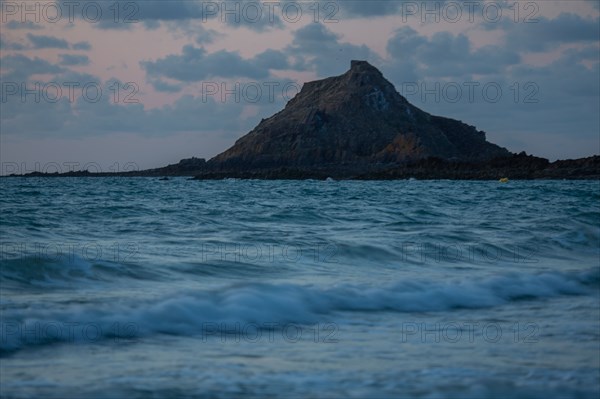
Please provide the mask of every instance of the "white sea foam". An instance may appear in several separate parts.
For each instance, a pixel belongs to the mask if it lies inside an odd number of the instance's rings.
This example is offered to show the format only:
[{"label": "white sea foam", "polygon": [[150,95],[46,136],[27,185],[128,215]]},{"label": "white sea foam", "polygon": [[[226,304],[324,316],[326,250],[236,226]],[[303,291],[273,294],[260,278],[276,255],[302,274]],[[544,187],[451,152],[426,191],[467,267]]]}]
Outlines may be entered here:
[{"label": "white sea foam", "polygon": [[61,307],[12,308],[8,306],[4,309],[0,342],[1,350],[14,350],[25,345],[61,341],[85,341],[117,336],[130,338],[160,333],[180,335],[198,335],[209,325],[213,329],[238,323],[280,327],[288,323],[309,324],[332,320],[342,312],[365,312],[380,311],[403,312],[432,312],[495,307],[515,301],[554,297],[565,295],[593,295],[598,286],[599,272],[594,269],[586,272],[527,274],[511,274],[481,279],[467,279],[442,282],[435,280],[402,281],[383,287],[352,285],[339,285],[328,289],[290,284],[237,284],[213,291],[190,291],[150,301],[96,304],[71,304]]}]

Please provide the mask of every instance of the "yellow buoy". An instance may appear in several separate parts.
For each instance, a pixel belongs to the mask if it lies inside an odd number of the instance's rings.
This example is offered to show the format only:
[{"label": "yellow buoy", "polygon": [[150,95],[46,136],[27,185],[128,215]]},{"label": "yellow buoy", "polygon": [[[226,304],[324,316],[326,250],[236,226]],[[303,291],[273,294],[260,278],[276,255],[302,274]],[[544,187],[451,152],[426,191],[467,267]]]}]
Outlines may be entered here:
[{"label": "yellow buoy", "polygon": [[498,181],[501,183],[505,183],[509,182],[509,179],[505,177],[503,178],[502,178]]}]

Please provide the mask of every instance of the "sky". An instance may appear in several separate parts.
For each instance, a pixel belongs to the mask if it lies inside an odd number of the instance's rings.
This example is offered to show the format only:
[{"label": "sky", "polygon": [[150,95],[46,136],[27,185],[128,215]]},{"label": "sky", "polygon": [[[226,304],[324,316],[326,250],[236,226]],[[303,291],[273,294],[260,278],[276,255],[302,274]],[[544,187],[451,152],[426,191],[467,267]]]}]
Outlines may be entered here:
[{"label": "sky", "polygon": [[412,104],[430,113],[458,119],[486,132],[488,140],[516,152],[522,151],[554,160],[600,155],[600,1],[391,1],[250,1],[140,0],[0,1],[0,174],[78,170],[121,171],[165,166],[193,156],[209,159],[227,148],[261,121],[282,109],[306,82],[345,73],[353,59],[366,60],[378,68]]}]

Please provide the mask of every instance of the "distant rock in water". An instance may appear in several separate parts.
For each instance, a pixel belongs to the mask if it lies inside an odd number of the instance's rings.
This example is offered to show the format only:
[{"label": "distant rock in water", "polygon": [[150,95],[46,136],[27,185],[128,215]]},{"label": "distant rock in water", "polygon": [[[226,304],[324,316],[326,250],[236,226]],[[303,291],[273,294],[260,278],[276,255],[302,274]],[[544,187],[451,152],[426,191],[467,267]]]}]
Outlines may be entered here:
[{"label": "distant rock in water", "polygon": [[306,83],[298,94],[288,102],[284,110],[263,121],[249,133],[241,138],[230,148],[209,161],[207,167],[213,170],[242,170],[289,167],[302,169],[336,165],[354,168],[370,164],[407,162],[432,157],[449,160],[464,161],[483,161],[512,155],[508,150],[486,141],[485,133],[459,121],[431,115],[410,104],[377,69],[365,61],[352,61],[350,70],[342,75]]}]

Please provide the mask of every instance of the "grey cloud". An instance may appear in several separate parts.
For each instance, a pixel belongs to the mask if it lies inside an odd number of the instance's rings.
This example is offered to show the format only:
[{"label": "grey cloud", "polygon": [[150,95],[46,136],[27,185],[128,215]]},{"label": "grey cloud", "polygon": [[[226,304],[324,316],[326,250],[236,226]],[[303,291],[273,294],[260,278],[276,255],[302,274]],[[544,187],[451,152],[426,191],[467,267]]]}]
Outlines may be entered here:
[{"label": "grey cloud", "polygon": [[215,38],[216,38],[223,35],[223,34],[216,31],[216,30],[211,29],[207,29],[201,28],[203,29],[195,29],[196,41],[196,43],[201,44],[210,43],[214,42]]},{"label": "grey cloud", "polygon": [[36,24],[31,21],[22,22],[14,20],[12,20],[7,23],[6,24],[6,28],[9,29],[15,30],[19,29],[34,30],[39,30],[44,28],[40,25]]},{"label": "grey cloud", "polygon": [[584,41],[597,41],[600,37],[600,18],[583,18],[578,15],[570,13],[562,13],[554,19],[549,20],[545,18],[539,18],[539,22],[534,24],[522,24],[522,26],[530,28],[532,33],[546,41],[568,43]]},{"label": "grey cloud", "polygon": [[511,18],[507,17],[503,19],[502,23],[494,24],[484,24],[483,26],[490,30],[501,29],[506,32],[506,44],[516,50],[535,52],[542,52],[552,49],[561,44],[588,43],[597,41],[600,37],[600,18],[584,18],[576,14],[568,13],[562,13],[553,19],[538,16],[536,23],[514,23]]},{"label": "grey cloud", "polygon": [[69,49],[69,44],[66,40],[51,36],[41,35],[35,35],[30,33],[26,36],[32,44],[35,49],[53,48],[62,49]]},{"label": "grey cloud", "polygon": [[256,79],[267,77],[269,72],[253,59],[244,59],[236,52],[230,52],[225,50],[209,53],[203,48],[197,48],[190,45],[183,46],[182,55],[170,55],[155,61],[144,61],[140,63],[150,77],[155,77],[163,76],[183,82],[189,82],[200,81],[204,79],[216,77],[230,78],[241,77]]},{"label": "grey cloud", "polygon": [[194,40],[196,43],[201,44],[212,43],[218,37],[226,35],[224,34],[212,29],[206,28],[204,24],[196,20],[181,20],[177,21],[170,21],[162,22],[161,25],[165,26],[174,37],[177,38],[183,35],[188,38]]},{"label": "grey cloud", "polygon": [[149,30],[153,30],[158,29],[161,25],[159,21],[153,20],[144,20],[142,22],[145,28]]},{"label": "grey cloud", "polygon": [[199,1],[173,0],[167,2],[168,6],[161,2],[157,2],[152,0],[150,1],[137,1],[133,2],[137,5],[137,11],[133,12],[134,8],[131,9],[132,15],[135,19],[143,21],[150,20],[162,20],[166,21],[171,20],[197,19],[202,18],[209,2]]},{"label": "grey cloud", "polygon": [[312,23],[301,28],[294,32],[294,38],[291,44],[284,51],[289,55],[296,58],[295,67],[307,66],[315,68],[319,76],[328,76],[340,74],[347,70],[351,59],[362,59],[369,60],[374,63],[379,62],[379,57],[365,45],[360,46],[341,41],[341,37],[330,30],[326,28],[324,24]]},{"label": "grey cloud", "polygon": [[[236,84],[247,84],[244,80],[250,79],[253,85],[260,85],[271,76],[269,70],[278,70],[297,69],[297,65],[291,65],[289,61],[290,57],[286,51],[274,50],[270,49],[258,54],[252,58],[244,59],[237,53],[233,52],[220,51],[213,53],[207,53],[205,49],[191,46],[185,46],[182,55],[171,55],[153,62],[141,62],[142,67],[146,70],[148,82],[153,85],[156,90],[164,92],[176,92],[182,89],[182,85],[166,81],[162,78],[167,78],[185,83],[205,81],[216,78],[233,79],[240,78],[242,82],[227,81],[228,90]],[[270,89],[266,86],[260,88],[265,91],[258,101],[254,104],[264,104],[272,102],[266,94]],[[279,89],[292,81],[277,79],[268,82]],[[250,92],[249,96],[254,96],[255,88],[248,88]],[[222,80],[215,83],[219,85],[226,81]]]},{"label": "grey cloud", "polygon": [[310,24],[297,30],[294,35],[293,43],[301,46],[305,46],[309,49],[313,47],[317,46],[321,43],[337,43],[339,36],[329,30],[322,24]]},{"label": "grey cloud", "polygon": [[[406,0],[402,1],[386,0],[344,0],[335,2],[338,8],[339,13],[339,17],[344,19],[351,18],[379,17],[395,15],[399,17],[403,23],[409,20],[419,19],[424,23],[435,23],[436,14],[439,21],[446,19],[451,24],[456,15],[454,11],[458,8],[467,20],[469,14],[473,12],[473,17],[481,19],[482,15],[482,11],[483,1],[471,1],[467,2],[463,1],[447,0],[424,1],[416,0],[412,1]],[[513,3],[499,0],[493,2],[495,7],[506,9]],[[323,10],[330,1],[324,0],[319,2]]]},{"label": "grey cloud", "polygon": [[593,44],[577,48],[572,48],[565,50],[565,55],[570,57],[573,59],[578,59],[584,61],[590,61],[596,63],[600,62],[600,48],[599,44]]},{"label": "grey cloud", "polygon": [[[150,20],[177,20],[201,18],[203,14],[204,1],[176,0],[161,1],[149,0],[116,0],[105,4],[94,0],[80,0],[74,5],[69,6],[69,0],[60,0],[61,9],[66,10],[73,8],[75,17],[82,18],[84,8],[89,7],[89,15],[87,19],[91,21],[96,20],[96,10],[100,8],[101,14],[101,20],[105,21],[109,28],[111,21],[116,29],[118,24],[124,24],[128,25]],[[89,6],[86,3],[94,3]]]},{"label": "grey cloud", "polygon": [[427,43],[427,38],[418,34],[415,30],[409,27],[403,27],[398,29],[393,37],[389,39],[386,47],[389,54],[398,59],[405,58],[409,58],[413,56],[412,50],[419,47],[422,45]]},{"label": "grey cloud", "polygon": [[64,69],[45,60],[37,57],[33,58],[33,59],[20,54],[3,56],[0,60],[1,60],[3,72],[2,77],[4,81],[23,82],[28,80],[30,76],[37,74],[51,74],[63,72]]},{"label": "grey cloud", "polygon": [[163,1],[149,0],[116,0],[112,1],[80,0],[75,2],[68,0],[59,0],[58,3],[64,17],[72,16],[78,21],[84,21],[99,29],[129,30],[141,24],[148,29],[157,29],[159,21],[166,21],[185,20],[202,18],[203,12],[203,4],[208,3],[204,1],[182,0],[168,0]]},{"label": "grey cloud", "polygon": [[284,25],[277,13],[269,14],[268,9],[263,2],[253,0],[245,1],[231,1],[227,2],[219,1],[200,1],[196,2],[181,0],[173,0],[169,5],[170,10],[165,13],[165,8],[161,5],[150,2],[139,2],[139,19],[145,21],[154,19],[167,21],[172,20],[200,20],[203,22],[214,19],[218,20],[230,27],[245,27],[259,32],[277,28],[283,28]]},{"label": "grey cloud", "polygon": [[[116,22],[110,19],[102,19],[93,25],[93,27],[103,30],[115,30],[126,31],[131,30],[138,25],[142,25],[142,23],[130,23]],[[148,27],[145,23],[143,27]],[[150,26],[154,25],[151,21]]]},{"label": "grey cloud", "polygon": [[81,41],[83,42],[78,42],[73,44],[72,47],[75,50],[91,50],[91,46],[89,42],[85,41]]},{"label": "grey cloud", "polygon": [[[347,0],[335,3],[343,14],[344,16],[353,17],[364,17],[381,16],[397,14],[399,12],[402,2],[398,1],[376,0],[369,1],[359,0]],[[321,2],[323,9],[328,2]],[[332,9],[326,11],[332,12]]]},{"label": "grey cloud", "polygon": [[62,65],[69,66],[88,65],[90,61],[89,60],[88,56],[84,55],[72,54],[60,54],[59,56],[61,60],[60,63]]},{"label": "grey cloud", "polygon": [[7,41],[4,37],[0,36],[0,49],[12,50],[16,50],[17,51],[27,49],[25,48],[27,47],[22,44],[17,42]]},{"label": "grey cloud", "polygon": [[287,55],[280,51],[276,50],[269,49],[255,56],[254,59],[256,65],[264,69],[271,69],[284,70],[290,68],[290,65],[288,61]]},{"label": "grey cloud", "polygon": [[200,33],[196,35],[195,40],[196,43],[201,45],[206,44],[212,43],[217,35],[218,34],[214,31],[210,30],[206,30],[205,32]]},{"label": "grey cloud", "polygon": [[[272,20],[264,1],[210,1],[172,0],[168,1],[142,0],[119,0],[108,2],[98,2],[94,0],[79,0],[74,12],[75,18],[82,19],[82,10],[86,7],[86,3],[93,3],[93,10],[100,9],[101,15],[98,21],[93,23],[94,27],[101,29],[108,29],[127,30],[133,28],[140,23],[147,29],[156,29],[161,22],[176,21],[188,21],[195,20],[205,22],[209,20],[218,20],[230,27],[244,27],[258,31],[263,31],[275,28],[282,28],[284,25],[278,15],[274,14]],[[224,11],[226,7],[231,10],[235,10],[236,5],[240,10],[229,15]],[[61,7],[66,10],[70,9],[66,0],[61,0]],[[261,15],[255,13],[256,5],[261,9]],[[87,21],[95,18],[91,17]]]},{"label": "grey cloud", "polygon": [[79,137],[101,135],[119,132],[135,133],[145,136],[165,136],[176,132],[193,131],[201,134],[205,132],[223,131],[230,135],[237,135],[249,131],[262,117],[266,117],[282,106],[279,102],[270,103],[261,108],[261,114],[248,118],[239,118],[247,104],[246,102],[221,102],[218,98],[186,95],[179,98],[174,104],[155,109],[146,110],[142,103],[114,104],[111,87],[115,82],[105,82],[102,86],[102,95],[98,101],[90,101],[78,95],[73,103],[65,97],[56,102],[36,101],[30,98],[24,104],[18,96],[3,104],[4,111],[0,117],[0,125],[4,134],[13,136],[32,137]]},{"label": "grey cloud", "polygon": [[[207,8],[211,6],[204,6],[204,19],[216,19],[230,27],[236,28],[243,27],[256,31],[261,32],[274,29],[282,29],[285,25],[280,17],[281,13],[281,7],[285,7],[285,1],[275,2],[267,2],[252,0],[237,0],[239,1],[221,2],[207,2],[204,4],[218,5],[218,11],[216,12]],[[275,8],[269,9],[269,4]]]},{"label": "grey cloud", "polygon": [[435,63],[445,63],[450,64],[463,61],[465,56],[470,53],[470,41],[465,35],[461,34],[456,35],[456,36],[449,32],[437,32],[428,40],[426,45],[422,45],[417,49],[413,49],[418,51],[417,57],[423,62],[432,64]]},{"label": "grey cloud", "polygon": [[[24,103],[20,92],[10,96],[2,105],[3,111],[0,117],[0,123],[3,134],[15,136],[34,137],[76,137],[100,135],[118,132],[134,133],[146,136],[167,135],[174,132],[194,131],[199,133],[221,131],[232,137],[247,132],[263,117],[267,117],[282,107],[284,102],[281,86],[285,82],[280,82],[274,98],[269,98],[264,92],[259,101],[250,101],[244,98],[236,102],[231,95],[224,100],[218,95],[204,95],[200,93],[196,96],[185,95],[179,98],[174,104],[148,110],[140,103],[125,103],[125,94],[133,93],[132,100],[141,100],[139,93],[126,88],[124,83],[116,79],[103,82],[96,76],[80,73],[51,64],[39,58],[31,59],[20,54],[2,57],[3,73],[3,83],[5,77],[16,72],[20,73],[20,79],[26,79],[31,75],[40,73],[53,75],[40,84],[49,83],[54,86],[58,85],[63,88],[63,96],[56,101],[51,101],[28,94]],[[101,95],[96,101],[82,95],[82,88],[88,83],[100,87]],[[173,92],[182,86],[172,84],[162,79],[151,82],[164,92]],[[248,117],[241,117],[248,105],[259,106],[259,114]],[[76,83],[74,101],[70,101],[67,95],[67,84]],[[115,85],[121,88],[118,100],[114,100]],[[267,52],[262,57],[276,57],[275,53]],[[35,82],[27,81],[28,87],[33,87]],[[91,89],[91,95],[95,97],[96,91]],[[233,88],[233,83],[228,83],[228,89]],[[253,92],[249,91],[248,96],[253,96]],[[51,96],[55,89],[50,89]]]},{"label": "grey cloud", "polygon": [[469,38],[462,34],[455,35],[449,32],[437,32],[430,38],[420,35],[410,27],[404,27],[397,30],[395,34],[387,43],[387,51],[392,57],[392,63],[402,70],[407,71],[412,71],[410,78],[421,76],[436,77],[466,77],[476,74],[487,74],[496,73],[509,66],[518,64],[521,60],[520,55],[515,51],[509,48],[491,45],[473,50]]},{"label": "grey cloud", "polygon": [[153,79],[149,81],[155,89],[160,92],[173,93],[178,92],[182,90],[182,85],[169,83],[162,79]]},{"label": "grey cloud", "polygon": [[14,42],[6,40],[6,37],[0,37],[0,47],[5,49],[16,50],[43,49],[61,49],[65,50],[71,48],[75,50],[91,50],[91,45],[85,41],[75,43],[71,45],[67,40],[61,39],[53,36],[39,35],[28,33],[26,36],[29,42],[25,44],[18,42]]}]

